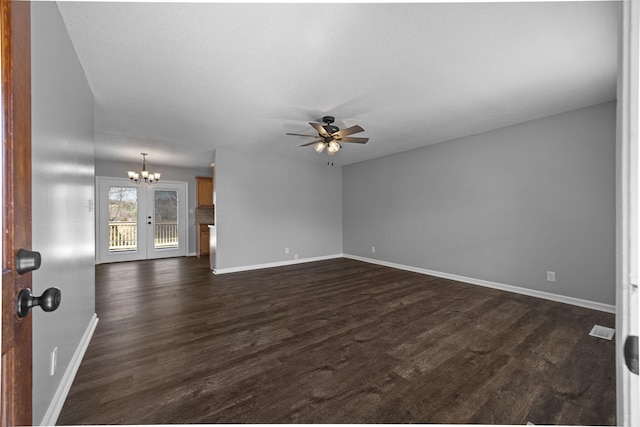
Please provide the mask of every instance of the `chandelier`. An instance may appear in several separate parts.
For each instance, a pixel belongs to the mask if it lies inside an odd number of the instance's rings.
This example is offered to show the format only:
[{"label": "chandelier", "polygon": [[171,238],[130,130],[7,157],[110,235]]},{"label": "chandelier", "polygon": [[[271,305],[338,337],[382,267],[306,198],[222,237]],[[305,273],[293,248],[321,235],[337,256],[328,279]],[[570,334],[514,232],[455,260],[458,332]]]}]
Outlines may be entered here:
[{"label": "chandelier", "polygon": [[143,157],[142,169],[140,172],[128,171],[128,176],[133,183],[139,184],[144,181],[148,184],[152,184],[159,181],[160,177],[160,173],[149,172],[146,168],[147,163],[146,158],[147,153],[140,153]]}]

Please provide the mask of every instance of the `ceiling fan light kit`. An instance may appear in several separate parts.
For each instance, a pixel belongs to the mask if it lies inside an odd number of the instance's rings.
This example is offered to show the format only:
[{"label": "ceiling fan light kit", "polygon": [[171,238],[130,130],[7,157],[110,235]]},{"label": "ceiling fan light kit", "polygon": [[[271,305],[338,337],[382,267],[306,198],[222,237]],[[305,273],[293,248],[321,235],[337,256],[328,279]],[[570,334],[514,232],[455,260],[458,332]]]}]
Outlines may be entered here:
[{"label": "ceiling fan light kit", "polygon": [[328,154],[331,155],[332,155],[338,152],[341,147],[339,143],[338,143],[334,140],[333,140],[329,142],[327,149]]},{"label": "ceiling fan light kit", "polygon": [[[318,133],[318,135],[307,135],[292,133],[287,133],[287,135],[302,136],[316,139],[310,143],[302,144],[301,147],[313,145],[314,150],[318,153],[322,153],[326,149],[329,156],[335,155],[342,147],[341,143],[347,142],[365,144],[369,138],[353,137],[348,136],[365,130],[361,127],[356,125],[346,129],[342,130],[332,124],[336,119],[332,116],[326,116],[321,119],[326,125],[311,122],[309,123]],[[332,162],[327,164],[334,164]]]}]

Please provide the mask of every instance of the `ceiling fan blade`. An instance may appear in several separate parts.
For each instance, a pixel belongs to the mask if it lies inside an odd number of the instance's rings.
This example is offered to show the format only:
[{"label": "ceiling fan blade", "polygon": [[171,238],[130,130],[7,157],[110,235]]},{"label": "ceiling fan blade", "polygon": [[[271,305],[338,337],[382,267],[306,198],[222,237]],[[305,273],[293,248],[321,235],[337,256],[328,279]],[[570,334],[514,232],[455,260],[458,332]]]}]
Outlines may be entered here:
[{"label": "ceiling fan blade", "polygon": [[304,147],[316,144],[316,143],[324,141],[321,139],[317,139],[317,140],[307,143],[300,145],[300,147]]},{"label": "ceiling fan blade", "polygon": [[348,135],[364,131],[364,129],[358,125],[356,125],[345,129],[341,130],[331,135],[334,137],[337,138],[342,138]]},{"label": "ceiling fan blade", "polygon": [[324,128],[322,124],[314,123],[310,122],[309,124],[318,132],[320,136],[325,137],[331,137],[331,136]]},{"label": "ceiling fan blade", "polygon": [[286,135],[300,136],[309,137],[317,138],[319,136],[315,135],[308,135],[293,133],[286,133]]},{"label": "ceiling fan blade", "polygon": [[359,143],[364,144],[368,142],[369,138],[351,137],[345,137],[339,140],[341,142],[355,143]]}]

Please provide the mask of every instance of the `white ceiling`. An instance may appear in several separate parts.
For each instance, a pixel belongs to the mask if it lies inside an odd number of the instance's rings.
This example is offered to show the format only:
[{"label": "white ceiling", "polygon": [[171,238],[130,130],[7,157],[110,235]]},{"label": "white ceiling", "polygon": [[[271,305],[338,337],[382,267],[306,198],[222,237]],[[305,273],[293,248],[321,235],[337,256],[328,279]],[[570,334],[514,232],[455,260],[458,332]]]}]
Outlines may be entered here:
[{"label": "white ceiling", "polygon": [[616,99],[618,2],[605,2],[345,4],[98,3],[63,2],[58,5],[95,98],[96,158],[139,162],[141,150],[149,153],[150,164],[202,167],[210,165],[216,147],[242,146],[324,162],[327,158],[299,145],[311,139],[284,135],[288,132],[312,134],[308,121],[319,121],[323,115],[334,115],[340,129],[359,123],[366,131],[357,135],[371,138],[367,145],[347,144],[335,157],[335,164],[348,164]]}]

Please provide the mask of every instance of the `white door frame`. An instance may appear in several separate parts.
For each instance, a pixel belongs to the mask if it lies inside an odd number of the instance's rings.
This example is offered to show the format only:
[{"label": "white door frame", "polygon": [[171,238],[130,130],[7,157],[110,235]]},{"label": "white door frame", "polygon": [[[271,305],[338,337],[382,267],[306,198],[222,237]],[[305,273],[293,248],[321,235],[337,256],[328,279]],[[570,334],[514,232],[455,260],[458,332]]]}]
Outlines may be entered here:
[{"label": "white door frame", "polygon": [[163,248],[155,249],[154,240],[147,237],[147,259],[167,258],[181,256],[187,256],[189,244],[188,239],[188,223],[189,219],[188,212],[188,185],[186,182],[170,181],[161,181],[152,185],[146,185],[149,191],[147,202],[148,211],[147,214],[151,213],[151,228],[155,228],[154,207],[153,203],[154,199],[152,195],[154,190],[174,190],[178,192],[178,248]]},{"label": "white door frame", "polygon": [[639,389],[639,378],[627,368],[624,355],[624,344],[629,335],[637,336],[640,328],[638,313],[638,184],[638,133],[640,86],[638,82],[640,63],[640,44],[639,40],[640,6],[637,1],[626,1],[622,4],[621,13],[619,46],[620,50],[618,72],[618,117],[616,192],[618,194],[616,212],[616,308],[616,364],[617,426],[640,426]]},{"label": "white door frame", "polygon": [[[96,264],[171,257],[187,256],[189,243],[188,238],[188,183],[179,181],[161,181],[156,184],[150,185],[144,184],[136,185],[126,178],[97,176],[96,181],[96,232]],[[147,239],[148,232],[138,234],[138,250],[129,252],[125,254],[110,253],[101,246],[108,241],[108,205],[103,198],[103,189],[113,185],[138,188],[139,212],[137,220],[138,230],[147,230],[149,226],[147,216],[148,207],[152,206],[152,190],[178,190],[178,227],[179,241],[178,248],[164,249],[154,249],[153,238]],[[151,221],[153,226],[153,214]]]}]

